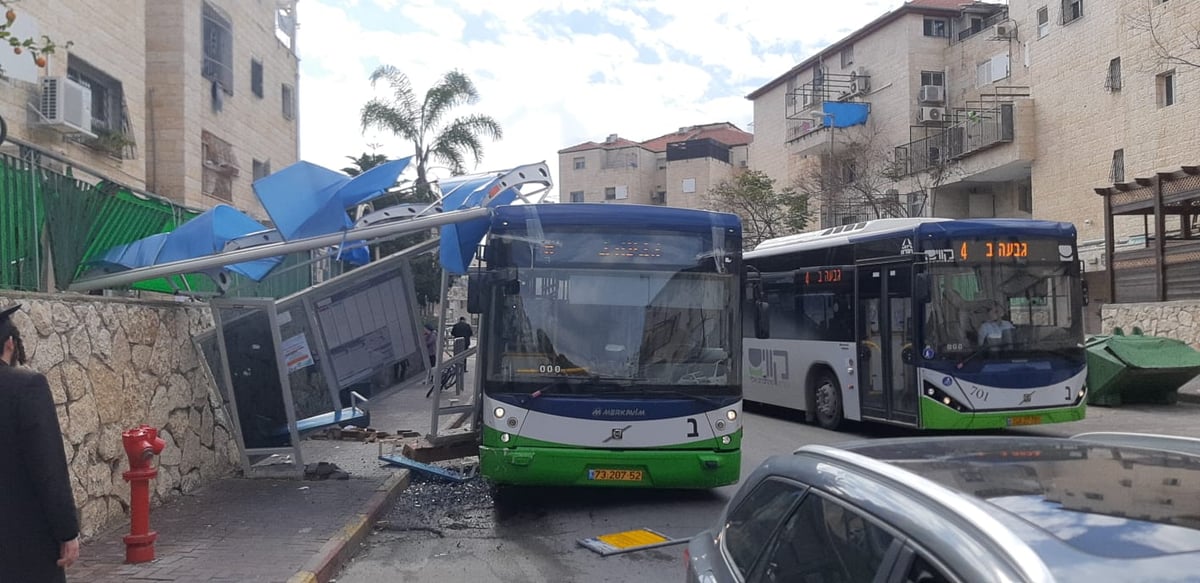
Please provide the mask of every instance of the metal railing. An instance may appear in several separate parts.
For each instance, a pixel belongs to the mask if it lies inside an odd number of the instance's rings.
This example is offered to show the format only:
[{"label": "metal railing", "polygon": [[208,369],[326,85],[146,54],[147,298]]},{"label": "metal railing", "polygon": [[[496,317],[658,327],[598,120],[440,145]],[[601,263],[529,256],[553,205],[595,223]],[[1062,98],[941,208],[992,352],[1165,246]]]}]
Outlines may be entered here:
[{"label": "metal railing", "polygon": [[1015,137],[1014,104],[1002,104],[993,109],[981,112],[959,112],[956,123],[932,134],[896,148],[896,158],[909,175],[917,173],[977,152],[1001,143],[1011,142]]}]

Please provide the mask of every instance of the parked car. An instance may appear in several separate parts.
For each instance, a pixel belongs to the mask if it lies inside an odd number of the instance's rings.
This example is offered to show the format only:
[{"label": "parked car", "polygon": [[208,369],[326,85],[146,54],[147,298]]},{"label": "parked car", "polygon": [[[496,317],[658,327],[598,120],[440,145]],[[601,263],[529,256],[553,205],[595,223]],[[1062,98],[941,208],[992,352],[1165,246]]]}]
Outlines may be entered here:
[{"label": "parked car", "polygon": [[721,583],[742,581],[820,583],[859,582],[941,583],[1078,581],[1087,583],[1135,581],[1200,581],[1200,440],[1136,434],[1096,433],[1069,438],[991,436],[900,438],[854,442],[836,447],[812,445],[767,460],[744,481],[714,527],[692,538],[686,552],[687,581]]}]

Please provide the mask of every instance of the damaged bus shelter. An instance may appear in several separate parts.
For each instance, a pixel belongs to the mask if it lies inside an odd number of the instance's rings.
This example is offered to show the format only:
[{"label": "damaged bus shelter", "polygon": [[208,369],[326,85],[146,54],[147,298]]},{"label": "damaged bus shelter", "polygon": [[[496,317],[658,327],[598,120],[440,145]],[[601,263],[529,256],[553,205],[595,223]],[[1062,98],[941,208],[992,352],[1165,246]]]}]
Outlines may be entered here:
[{"label": "damaged bus shelter", "polygon": [[[304,432],[337,425],[369,423],[370,400],[387,394],[371,391],[371,380],[406,365],[425,372],[429,367],[421,341],[419,309],[412,282],[412,258],[436,251],[442,268],[442,323],[446,318],[444,298],[450,273],[464,274],[487,230],[492,206],[542,202],[552,185],[545,162],[504,170],[457,177],[431,184],[437,199],[430,203],[401,203],[377,209],[371,208],[380,200],[403,200],[404,190],[395,188],[409,158],[386,163],[354,178],[303,161],[255,182],[254,191],[272,221],[269,227],[226,205],[216,207],[174,230],[110,249],[69,289],[81,292],[116,288],[163,277],[180,293],[188,293],[185,275],[205,274],[215,282],[220,293],[227,289],[233,272],[257,282],[282,269],[309,268],[318,259],[348,260],[359,267],[283,298],[211,298],[214,328],[194,339],[208,364],[235,426],[245,476],[298,475],[305,469],[299,445]],[[372,245],[436,228],[439,236],[372,262],[369,252]],[[469,351],[437,367],[467,358]],[[308,258],[300,262],[284,260],[298,255]],[[434,435],[439,411],[434,405]]]}]

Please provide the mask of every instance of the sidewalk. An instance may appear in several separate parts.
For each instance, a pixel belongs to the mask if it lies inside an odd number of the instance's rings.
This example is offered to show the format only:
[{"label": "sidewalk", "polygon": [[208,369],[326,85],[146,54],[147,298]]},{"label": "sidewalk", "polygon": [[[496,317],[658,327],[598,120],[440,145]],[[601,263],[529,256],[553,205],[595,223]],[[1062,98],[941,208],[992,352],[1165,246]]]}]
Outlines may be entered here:
[{"label": "sidewalk", "polygon": [[[158,532],[155,562],[133,565],[124,564],[125,546],[121,537],[128,533],[128,522],[117,524],[82,546],[80,561],[68,571],[68,580],[107,583],[138,581],[290,582],[301,583],[330,581],[353,555],[380,515],[388,509],[408,484],[410,472],[378,462],[378,443],[305,439],[301,447],[304,463],[331,462],[350,473],[350,480],[305,480],[224,478],[151,510],[151,528]],[[425,398],[424,374],[418,373],[394,393],[371,403],[372,427],[380,431],[414,430],[424,435],[430,430],[431,401]]]}]

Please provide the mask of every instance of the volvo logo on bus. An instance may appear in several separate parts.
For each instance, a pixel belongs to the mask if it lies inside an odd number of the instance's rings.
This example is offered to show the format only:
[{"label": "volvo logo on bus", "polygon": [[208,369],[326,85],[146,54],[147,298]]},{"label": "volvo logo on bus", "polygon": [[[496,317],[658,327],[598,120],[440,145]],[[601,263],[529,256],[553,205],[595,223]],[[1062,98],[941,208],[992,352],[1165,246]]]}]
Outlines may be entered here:
[{"label": "volvo logo on bus", "polygon": [[610,441],[623,439],[623,435],[625,431],[632,427],[632,425],[628,425],[622,428],[612,428],[610,437],[607,438],[603,441],[606,443]]}]

